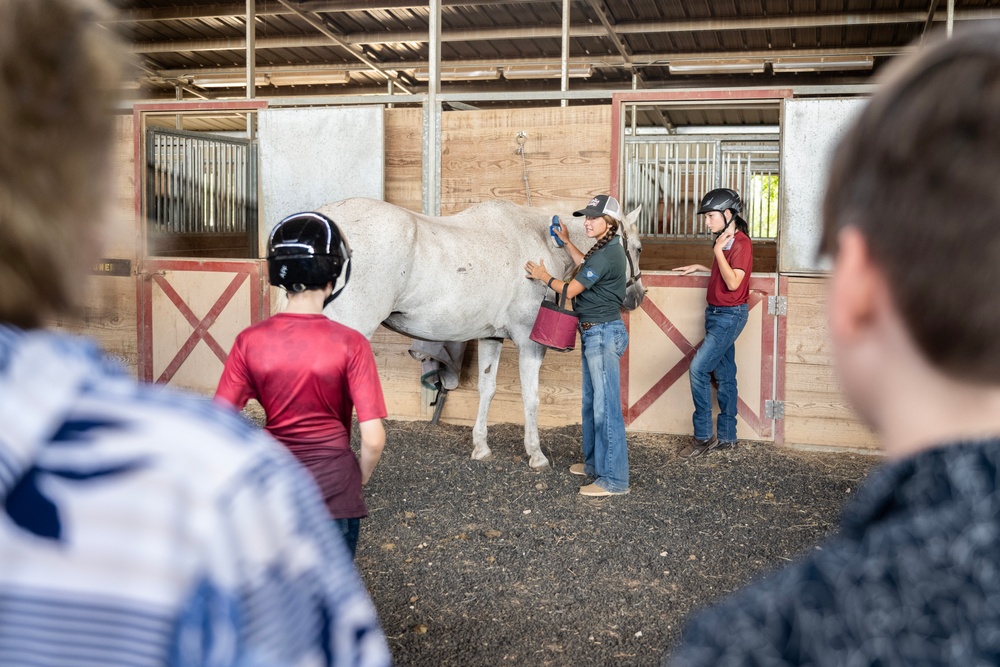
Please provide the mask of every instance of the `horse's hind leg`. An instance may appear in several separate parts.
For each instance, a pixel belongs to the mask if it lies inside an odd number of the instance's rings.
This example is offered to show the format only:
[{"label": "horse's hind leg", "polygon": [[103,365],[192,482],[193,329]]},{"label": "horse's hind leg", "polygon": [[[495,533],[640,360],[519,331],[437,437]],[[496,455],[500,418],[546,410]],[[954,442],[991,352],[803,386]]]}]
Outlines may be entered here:
[{"label": "horse's hind leg", "polygon": [[529,457],[529,467],[538,470],[548,468],[550,464],[540,447],[538,431],[539,381],[539,372],[545,352],[545,347],[530,341],[523,341],[519,348],[519,367],[522,397],[524,408],[525,424],[524,443],[526,452]]},{"label": "horse's hind leg", "polygon": [[479,377],[478,382],[479,404],[477,417],[473,432],[473,439],[474,447],[470,458],[477,460],[487,459],[492,453],[487,443],[487,418],[490,405],[496,391],[497,381],[496,377],[503,344],[503,340],[491,339],[479,339],[478,344],[478,359]]}]

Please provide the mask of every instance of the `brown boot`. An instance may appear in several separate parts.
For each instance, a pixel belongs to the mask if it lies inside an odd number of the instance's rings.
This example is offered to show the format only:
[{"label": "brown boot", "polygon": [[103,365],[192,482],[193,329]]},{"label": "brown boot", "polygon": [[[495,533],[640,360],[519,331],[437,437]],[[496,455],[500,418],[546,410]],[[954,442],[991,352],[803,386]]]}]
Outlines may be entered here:
[{"label": "brown boot", "polygon": [[678,456],[685,459],[696,458],[704,454],[711,449],[717,444],[717,438],[714,436],[704,440],[693,438],[691,442],[678,453]]}]

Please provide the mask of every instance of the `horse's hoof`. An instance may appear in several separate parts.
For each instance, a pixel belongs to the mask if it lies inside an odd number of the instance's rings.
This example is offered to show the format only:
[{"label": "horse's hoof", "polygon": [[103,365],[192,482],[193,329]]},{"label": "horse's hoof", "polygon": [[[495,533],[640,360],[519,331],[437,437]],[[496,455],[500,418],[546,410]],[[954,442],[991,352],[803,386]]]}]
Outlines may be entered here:
[{"label": "horse's hoof", "polygon": [[479,450],[474,450],[471,455],[472,460],[484,461],[488,460],[492,458],[492,452],[489,448],[481,451]]},{"label": "horse's hoof", "polygon": [[540,462],[533,461],[529,461],[529,467],[533,470],[537,472],[541,472],[549,470],[551,467],[550,463],[547,459],[543,458]]}]

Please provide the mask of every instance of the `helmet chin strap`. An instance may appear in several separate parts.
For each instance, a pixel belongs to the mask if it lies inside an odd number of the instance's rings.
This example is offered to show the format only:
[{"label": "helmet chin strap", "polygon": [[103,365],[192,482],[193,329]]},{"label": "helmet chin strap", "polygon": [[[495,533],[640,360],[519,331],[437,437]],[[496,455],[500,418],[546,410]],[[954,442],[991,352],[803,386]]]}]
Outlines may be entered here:
[{"label": "helmet chin strap", "polygon": [[349,281],[351,273],[351,260],[349,254],[345,270],[345,278],[344,283],[340,288],[340,289],[333,292],[324,300],[323,305],[324,308],[330,304],[346,287]]},{"label": "helmet chin strap", "polygon": [[[725,209],[720,212],[724,220],[724,225],[722,229],[718,232],[713,232],[712,235],[713,241],[717,239],[721,234],[725,232],[726,228],[733,222],[734,218],[732,213],[730,209]],[[727,212],[730,212],[730,216],[727,220],[726,215]]]}]

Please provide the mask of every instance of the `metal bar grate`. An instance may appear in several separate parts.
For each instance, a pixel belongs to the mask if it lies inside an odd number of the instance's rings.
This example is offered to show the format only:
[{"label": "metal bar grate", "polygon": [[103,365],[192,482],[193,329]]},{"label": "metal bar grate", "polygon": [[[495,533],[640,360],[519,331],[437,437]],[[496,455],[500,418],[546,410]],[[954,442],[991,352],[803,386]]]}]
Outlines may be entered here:
[{"label": "metal bar grate", "polygon": [[160,238],[173,235],[205,235],[222,234],[246,236],[246,246],[252,254],[256,252],[257,208],[257,176],[255,146],[251,140],[188,132],[151,129],[147,131],[147,197],[145,208],[150,231]]},{"label": "metal bar grate", "polygon": [[640,233],[644,238],[689,239],[703,236],[705,232],[697,214],[697,206],[702,194],[716,187],[729,187],[739,191],[744,201],[743,217],[748,221],[753,238],[776,239],[778,226],[778,206],[779,152],[777,141],[741,141],[737,138],[645,137],[632,137],[625,140],[625,176],[623,204],[627,211],[642,206],[638,223]]}]

